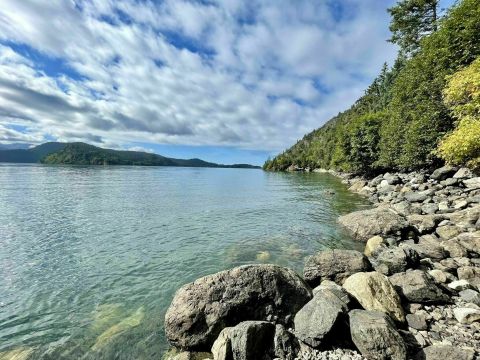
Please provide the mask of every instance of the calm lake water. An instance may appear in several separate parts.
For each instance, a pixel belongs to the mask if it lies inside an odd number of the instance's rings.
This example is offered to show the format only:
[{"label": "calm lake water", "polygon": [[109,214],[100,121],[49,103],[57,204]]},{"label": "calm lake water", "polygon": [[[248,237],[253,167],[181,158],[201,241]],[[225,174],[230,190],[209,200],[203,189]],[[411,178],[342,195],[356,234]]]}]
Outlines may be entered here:
[{"label": "calm lake water", "polygon": [[177,288],[201,276],[242,264],[266,262],[289,266],[301,273],[305,257],[323,248],[359,248],[357,244],[338,228],[336,221],[338,215],[366,206],[366,201],[351,193],[335,177],[324,174],[299,174],[267,173],[260,170],[150,167],[74,167],[0,164],[0,359],[93,359],[159,359],[168,346],[163,331],[164,314]]}]

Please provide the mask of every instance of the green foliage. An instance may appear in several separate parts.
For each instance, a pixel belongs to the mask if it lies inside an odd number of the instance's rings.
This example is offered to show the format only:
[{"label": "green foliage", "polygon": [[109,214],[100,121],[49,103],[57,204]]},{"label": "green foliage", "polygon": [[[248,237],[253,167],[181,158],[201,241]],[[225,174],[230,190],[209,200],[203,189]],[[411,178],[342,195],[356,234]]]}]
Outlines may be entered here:
[{"label": "green foliage", "polygon": [[[323,127],[308,134],[289,149],[273,159],[265,163],[264,168],[268,170],[284,170],[293,164],[301,167],[324,168],[332,168],[338,170],[369,173],[381,170],[411,170],[434,166],[441,161],[437,154],[436,149],[441,139],[455,127],[455,120],[443,100],[443,93],[448,77],[474,61],[480,54],[480,4],[478,0],[462,0],[446,13],[444,18],[434,21],[439,30],[424,24],[421,31],[417,31],[418,46],[412,56],[407,58],[402,51],[392,69],[384,66],[380,74],[357,102],[348,110],[338,115],[326,123]],[[436,2],[417,0],[421,3],[432,5]],[[378,139],[378,144],[374,143],[372,139]],[[428,10],[422,16],[429,16]],[[411,2],[405,1],[397,6]]]},{"label": "green foliage", "polygon": [[437,30],[437,22],[438,0],[401,0],[393,7],[388,10],[392,18],[390,26],[390,30],[392,34],[390,41],[399,45],[402,53],[406,55],[415,53],[420,48],[420,40],[425,36]]},{"label": "green foliage", "polygon": [[466,164],[471,167],[476,169],[480,169],[480,57],[469,66],[459,71],[449,78],[448,84],[444,91],[444,99],[446,104],[451,110],[458,122],[457,128],[443,139],[439,146],[438,152],[443,159],[452,164]]}]

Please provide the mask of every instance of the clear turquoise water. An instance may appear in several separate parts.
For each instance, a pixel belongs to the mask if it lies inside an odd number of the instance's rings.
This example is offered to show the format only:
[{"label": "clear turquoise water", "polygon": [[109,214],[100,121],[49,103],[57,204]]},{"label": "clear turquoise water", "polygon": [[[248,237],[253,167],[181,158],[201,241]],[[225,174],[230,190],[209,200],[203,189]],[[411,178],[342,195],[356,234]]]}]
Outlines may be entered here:
[{"label": "clear turquoise water", "polygon": [[58,167],[35,165],[4,165],[0,166],[0,360],[16,357],[20,359],[159,359],[167,346],[163,331],[163,317],[175,291],[179,286],[201,276],[246,263],[270,262],[291,267],[301,273],[304,257],[326,247],[355,248],[359,246],[337,227],[336,219],[339,215],[368,205],[361,198],[346,191],[346,187],[331,175],[267,173],[260,170],[141,167]]}]

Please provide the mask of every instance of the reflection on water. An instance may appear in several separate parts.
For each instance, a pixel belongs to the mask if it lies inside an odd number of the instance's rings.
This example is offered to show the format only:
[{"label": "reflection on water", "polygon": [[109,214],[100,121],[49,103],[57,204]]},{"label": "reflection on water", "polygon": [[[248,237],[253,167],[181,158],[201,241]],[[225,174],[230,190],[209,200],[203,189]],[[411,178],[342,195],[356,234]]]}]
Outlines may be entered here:
[{"label": "reflection on water", "polygon": [[337,179],[327,174],[283,174],[237,169],[152,168],[134,167],[61,167],[13,165],[0,165],[0,359],[158,359],[168,347],[163,332],[164,314],[177,287],[198,277],[238,265],[250,263],[274,263],[291,267],[300,272],[306,256],[326,247],[355,248],[359,246],[337,227],[336,220],[339,215],[367,205],[364,200],[348,192]]}]

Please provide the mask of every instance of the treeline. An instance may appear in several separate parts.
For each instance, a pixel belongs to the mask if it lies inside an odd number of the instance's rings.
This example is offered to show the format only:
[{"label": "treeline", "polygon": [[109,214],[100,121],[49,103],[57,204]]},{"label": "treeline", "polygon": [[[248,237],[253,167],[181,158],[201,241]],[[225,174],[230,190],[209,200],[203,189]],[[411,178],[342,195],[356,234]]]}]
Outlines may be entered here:
[{"label": "treeline", "polygon": [[390,68],[385,64],[381,72],[357,102],[348,110],[339,114],[320,128],[308,134],[296,144],[264,165],[265,170],[284,170],[292,165],[304,168],[326,168],[358,173],[371,174],[387,170],[409,170],[433,167],[445,161],[456,164],[467,164],[472,167],[478,167],[480,162],[480,60],[475,61],[480,55],[480,0],[462,0],[448,10],[442,18],[438,17],[438,0],[402,0],[389,10],[392,18],[390,26],[392,33],[391,41],[399,45],[400,51],[396,61]]}]

